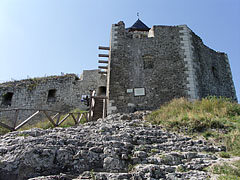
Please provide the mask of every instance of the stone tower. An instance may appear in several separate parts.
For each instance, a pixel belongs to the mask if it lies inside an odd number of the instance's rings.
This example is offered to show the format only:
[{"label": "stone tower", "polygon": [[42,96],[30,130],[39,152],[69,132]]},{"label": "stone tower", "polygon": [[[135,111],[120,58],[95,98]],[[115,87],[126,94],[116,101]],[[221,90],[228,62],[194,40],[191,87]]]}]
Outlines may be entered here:
[{"label": "stone tower", "polygon": [[218,96],[222,96],[230,98],[236,101],[237,99],[227,55],[221,52],[217,52],[204,45],[201,39],[185,25],[173,26],[154,26],[150,29],[139,19],[129,28],[125,28],[125,24],[121,21],[112,25],[111,34],[109,60],[107,77],[107,96],[109,97],[108,106],[108,114],[116,112],[132,112],[138,110],[151,110],[159,108],[163,104],[174,98],[186,97],[190,100],[200,99],[209,95]]}]

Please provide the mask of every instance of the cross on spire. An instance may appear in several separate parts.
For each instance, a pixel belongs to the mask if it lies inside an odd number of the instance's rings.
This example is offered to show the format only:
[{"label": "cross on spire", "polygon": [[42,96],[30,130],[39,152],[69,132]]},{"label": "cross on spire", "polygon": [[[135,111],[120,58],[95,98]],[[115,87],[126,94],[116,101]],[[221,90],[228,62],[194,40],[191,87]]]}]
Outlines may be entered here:
[{"label": "cross on spire", "polygon": [[137,12],[137,16],[139,20],[139,12]]}]

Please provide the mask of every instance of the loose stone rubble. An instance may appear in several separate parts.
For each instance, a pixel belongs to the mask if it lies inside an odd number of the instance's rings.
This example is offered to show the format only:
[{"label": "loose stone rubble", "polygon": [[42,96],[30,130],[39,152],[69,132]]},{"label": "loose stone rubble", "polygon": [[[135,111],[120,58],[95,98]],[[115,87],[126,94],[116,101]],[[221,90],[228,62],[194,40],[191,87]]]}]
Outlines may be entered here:
[{"label": "loose stone rubble", "polygon": [[50,180],[57,179],[66,180],[71,179],[80,180],[86,179],[109,180],[123,179],[138,180],[149,180],[164,179],[168,180],[195,179],[201,180],[209,178],[209,174],[203,170],[204,168],[215,162],[217,158],[214,153],[225,149],[222,147],[216,147],[205,141],[194,139],[174,133],[165,131],[161,127],[152,125],[142,119],[146,112],[138,112],[131,114],[115,114],[99,120],[95,122],[90,122],[76,127],[66,128],[57,128],[44,130],[35,128],[30,130],[9,133],[1,137],[0,144],[0,180],[23,180],[27,179],[36,180]]}]

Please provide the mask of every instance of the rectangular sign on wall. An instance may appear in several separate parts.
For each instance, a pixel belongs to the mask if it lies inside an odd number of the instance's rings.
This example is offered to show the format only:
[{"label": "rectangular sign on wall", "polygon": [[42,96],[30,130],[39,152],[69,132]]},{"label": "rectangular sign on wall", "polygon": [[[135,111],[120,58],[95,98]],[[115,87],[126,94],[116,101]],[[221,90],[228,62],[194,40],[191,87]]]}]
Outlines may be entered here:
[{"label": "rectangular sign on wall", "polygon": [[133,91],[133,89],[127,89],[127,93],[132,93]]},{"label": "rectangular sign on wall", "polygon": [[145,89],[143,88],[134,88],[134,96],[144,96],[145,94]]}]

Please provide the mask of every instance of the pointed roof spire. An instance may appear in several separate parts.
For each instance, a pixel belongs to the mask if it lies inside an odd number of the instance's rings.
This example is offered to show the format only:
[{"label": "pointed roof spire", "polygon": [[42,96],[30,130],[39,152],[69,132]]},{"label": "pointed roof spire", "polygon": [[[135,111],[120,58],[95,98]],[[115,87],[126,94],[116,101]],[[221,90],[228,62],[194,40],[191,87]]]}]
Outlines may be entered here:
[{"label": "pointed roof spire", "polygon": [[138,15],[138,19],[131,27],[127,28],[127,30],[132,31],[138,30],[139,31],[148,31],[151,29],[143,23],[139,18],[139,13],[136,15]]}]

